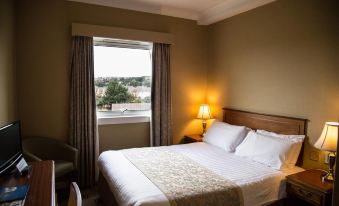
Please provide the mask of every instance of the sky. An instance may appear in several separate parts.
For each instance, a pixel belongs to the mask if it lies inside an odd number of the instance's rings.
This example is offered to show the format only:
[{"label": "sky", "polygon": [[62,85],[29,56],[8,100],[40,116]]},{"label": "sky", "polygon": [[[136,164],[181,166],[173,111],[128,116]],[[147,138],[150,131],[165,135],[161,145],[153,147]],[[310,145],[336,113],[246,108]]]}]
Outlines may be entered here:
[{"label": "sky", "polygon": [[130,77],[151,76],[151,58],[149,50],[133,49],[112,47],[94,46],[94,63],[95,77]]}]

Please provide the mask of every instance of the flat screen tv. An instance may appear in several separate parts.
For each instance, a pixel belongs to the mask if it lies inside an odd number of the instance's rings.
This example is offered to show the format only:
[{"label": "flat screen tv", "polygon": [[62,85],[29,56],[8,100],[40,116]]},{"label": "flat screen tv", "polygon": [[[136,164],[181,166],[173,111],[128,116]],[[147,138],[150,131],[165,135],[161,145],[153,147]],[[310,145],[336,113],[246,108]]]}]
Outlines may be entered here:
[{"label": "flat screen tv", "polygon": [[16,163],[21,159],[22,155],[21,135],[20,130],[20,122],[18,121],[5,126],[4,126],[0,128],[0,176],[7,174],[11,171]]}]

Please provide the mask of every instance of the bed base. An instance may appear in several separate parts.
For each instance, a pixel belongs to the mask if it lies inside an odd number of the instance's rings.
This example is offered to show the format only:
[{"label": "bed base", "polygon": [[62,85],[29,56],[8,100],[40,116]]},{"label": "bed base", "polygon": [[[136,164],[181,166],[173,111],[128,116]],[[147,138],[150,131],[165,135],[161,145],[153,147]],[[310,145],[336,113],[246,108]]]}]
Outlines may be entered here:
[{"label": "bed base", "polygon": [[[114,195],[111,191],[111,190],[106,180],[102,174],[101,171],[99,175],[98,187],[100,198],[104,206],[118,206],[118,204]],[[285,206],[285,199],[281,199],[267,205],[268,206]]]},{"label": "bed base", "polygon": [[111,190],[106,180],[100,171],[99,176],[98,185],[98,189],[100,197],[100,198],[102,202],[105,206],[118,206],[118,204],[115,197],[111,191]]}]

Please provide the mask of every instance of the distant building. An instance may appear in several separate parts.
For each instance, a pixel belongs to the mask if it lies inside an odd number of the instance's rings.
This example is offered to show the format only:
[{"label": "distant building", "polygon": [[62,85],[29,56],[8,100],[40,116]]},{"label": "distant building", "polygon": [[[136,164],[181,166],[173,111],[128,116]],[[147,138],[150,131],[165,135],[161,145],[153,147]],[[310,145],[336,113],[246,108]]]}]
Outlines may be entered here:
[{"label": "distant building", "polygon": [[107,89],[107,87],[99,87],[95,86],[95,93],[96,97],[103,97],[104,96]]}]

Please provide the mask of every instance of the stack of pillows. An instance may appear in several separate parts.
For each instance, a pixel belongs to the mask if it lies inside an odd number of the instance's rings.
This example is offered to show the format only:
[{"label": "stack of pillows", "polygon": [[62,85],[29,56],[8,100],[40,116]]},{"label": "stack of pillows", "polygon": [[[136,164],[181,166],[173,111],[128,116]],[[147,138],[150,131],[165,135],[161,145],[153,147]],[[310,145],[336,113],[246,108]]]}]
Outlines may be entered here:
[{"label": "stack of pillows", "polygon": [[260,130],[254,131],[246,127],[233,125],[222,122],[214,122],[209,129],[203,139],[203,141],[210,144],[221,148],[236,155],[264,164],[276,170],[280,170],[294,167],[297,161],[305,136],[303,135],[286,135]]}]

